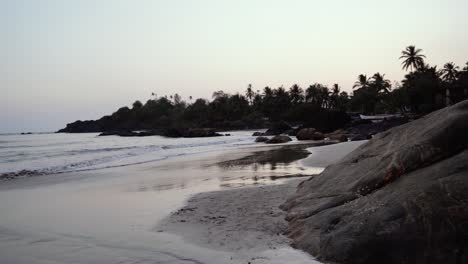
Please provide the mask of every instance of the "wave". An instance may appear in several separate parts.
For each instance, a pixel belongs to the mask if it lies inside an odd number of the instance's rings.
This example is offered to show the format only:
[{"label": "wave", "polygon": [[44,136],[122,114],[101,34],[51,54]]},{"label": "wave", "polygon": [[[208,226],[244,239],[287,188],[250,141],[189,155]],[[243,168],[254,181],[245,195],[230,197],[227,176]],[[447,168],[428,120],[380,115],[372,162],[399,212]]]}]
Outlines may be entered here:
[{"label": "wave", "polygon": [[52,144],[41,142],[42,148],[37,146],[19,150],[0,150],[0,154],[3,160],[0,164],[0,179],[6,179],[72,172],[84,171],[127,166],[158,161],[184,155],[188,155],[244,145],[254,143],[249,133],[240,136],[217,138],[199,138],[178,140],[161,138],[150,141],[154,144],[143,144],[151,142],[137,140],[122,140],[104,141],[95,137],[79,138],[71,138],[64,142]]}]

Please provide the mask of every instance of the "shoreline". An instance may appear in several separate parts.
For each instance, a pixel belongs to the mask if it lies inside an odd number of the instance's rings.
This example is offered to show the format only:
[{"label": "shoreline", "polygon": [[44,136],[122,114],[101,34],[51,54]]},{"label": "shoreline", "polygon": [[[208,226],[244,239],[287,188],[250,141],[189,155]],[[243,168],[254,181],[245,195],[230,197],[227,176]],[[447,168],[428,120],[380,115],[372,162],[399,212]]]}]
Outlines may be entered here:
[{"label": "shoreline", "polygon": [[[275,250],[282,248],[290,248],[291,240],[284,235],[287,230],[286,212],[280,209],[279,205],[283,204],[289,196],[295,193],[298,185],[305,180],[314,175],[294,175],[286,176],[277,184],[256,184],[248,186],[233,187],[223,190],[199,193],[192,196],[188,199],[183,207],[173,212],[161,221],[153,230],[160,232],[166,232],[180,236],[187,242],[211,249],[233,251],[248,255],[252,259],[251,263],[264,263],[253,261],[262,258],[262,251]],[[296,160],[301,164],[308,164],[315,167],[320,166],[324,168],[361,145],[365,142],[352,142],[342,143],[326,146],[311,147],[304,144],[298,147],[310,153]],[[242,166],[250,162],[256,162],[265,158],[258,154],[252,155],[230,161],[227,163]],[[322,159],[312,164],[308,160],[315,151],[328,158]],[[301,263],[320,263],[311,256],[309,260]],[[270,158],[280,160],[281,158],[271,154]],[[286,153],[283,158],[287,159],[292,157]],[[330,158],[331,155],[337,155],[337,158]],[[279,148],[280,152],[285,150],[285,148]]]},{"label": "shoreline", "polygon": [[[238,199],[240,204],[251,206],[245,213],[259,209],[273,214],[257,214],[257,222],[276,223],[277,230],[282,230],[284,223],[283,214],[277,207],[287,194],[276,191],[285,188],[294,191],[296,186],[286,186],[290,182],[303,180],[295,177],[299,175],[314,175],[316,170],[302,167],[297,159],[310,155],[303,150],[318,142],[301,142],[297,144],[286,144],[270,146],[260,145],[179,157],[164,161],[117,168],[112,168],[93,171],[17,179],[0,184],[0,210],[5,214],[0,220],[0,234],[4,239],[0,241],[0,255],[11,263],[82,263],[83,259],[90,263],[114,263],[117,258],[132,263],[150,259],[176,263],[232,264],[237,263],[276,264],[291,263],[304,264],[316,263],[308,254],[290,247],[283,236],[278,236],[272,231],[269,236],[263,234],[268,231],[257,225],[256,236],[251,237],[251,248],[237,249],[233,239],[226,238],[226,233],[231,235],[236,232],[215,229],[220,239],[213,241],[226,243],[223,248],[210,246],[168,231],[157,232],[160,224],[173,213],[187,205],[190,198],[199,195],[223,194],[224,202],[217,205],[228,204],[241,194],[245,199]],[[249,215],[235,210],[231,212],[248,222],[253,220]],[[274,244],[262,243],[274,237]],[[203,231],[202,226],[198,226],[192,231]],[[249,234],[253,230],[245,230],[241,234]],[[224,218],[217,218],[208,220],[214,222]],[[239,227],[249,227],[249,224],[240,224]],[[200,239],[211,238],[208,234]],[[237,247],[242,246],[242,242],[237,242]],[[258,203],[250,203],[255,198]],[[263,194],[259,196],[259,189]]]}]

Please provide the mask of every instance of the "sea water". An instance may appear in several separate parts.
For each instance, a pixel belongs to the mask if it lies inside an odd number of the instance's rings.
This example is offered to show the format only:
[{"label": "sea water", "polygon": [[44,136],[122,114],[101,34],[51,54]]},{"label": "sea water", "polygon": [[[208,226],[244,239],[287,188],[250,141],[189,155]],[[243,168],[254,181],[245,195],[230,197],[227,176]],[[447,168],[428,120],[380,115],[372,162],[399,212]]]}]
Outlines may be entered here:
[{"label": "sea water", "polygon": [[232,148],[254,144],[253,131],[228,132],[230,136],[198,138],[170,138],[158,136],[138,137],[100,136],[96,133],[68,134],[47,133],[22,135],[18,134],[0,134],[0,175],[11,173],[19,173],[23,175],[49,174],[117,167],[168,159],[179,156]]}]

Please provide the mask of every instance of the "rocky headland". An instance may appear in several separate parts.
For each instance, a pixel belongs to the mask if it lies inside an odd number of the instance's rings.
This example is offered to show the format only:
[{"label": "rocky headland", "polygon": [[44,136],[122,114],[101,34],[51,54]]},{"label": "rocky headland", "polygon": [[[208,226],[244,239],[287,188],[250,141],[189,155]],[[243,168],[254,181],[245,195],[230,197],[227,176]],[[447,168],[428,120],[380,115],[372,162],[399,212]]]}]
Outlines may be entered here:
[{"label": "rocky headland", "polygon": [[326,168],[324,172],[301,183],[293,196],[280,207],[288,212],[287,219],[289,223],[287,234],[293,241],[294,246],[310,253],[326,263],[366,264],[371,263],[389,264],[394,263],[452,263],[457,264],[468,263],[468,100],[432,113],[419,119],[375,135],[372,139],[352,152],[336,163]]}]

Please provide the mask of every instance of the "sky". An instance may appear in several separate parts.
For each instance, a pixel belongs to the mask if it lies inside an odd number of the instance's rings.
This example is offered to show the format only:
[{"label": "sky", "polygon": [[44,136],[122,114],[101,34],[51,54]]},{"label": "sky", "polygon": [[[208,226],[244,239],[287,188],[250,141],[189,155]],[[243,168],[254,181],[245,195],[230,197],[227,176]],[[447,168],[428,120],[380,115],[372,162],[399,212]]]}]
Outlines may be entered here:
[{"label": "sky", "polygon": [[348,93],[359,74],[385,73],[390,81],[400,81],[405,73],[401,68],[400,53],[407,45],[417,45],[427,57],[427,62],[440,67],[447,62],[454,62],[462,67],[468,60],[468,16],[468,0],[321,0],[238,0],[234,1],[206,0],[12,0],[0,0],[0,133],[35,131],[55,131],[76,120],[97,119],[137,100],[147,101],[153,92],[160,96],[178,93],[185,99],[190,96],[210,99],[213,91],[222,90],[229,93],[244,92],[249,83],[256,90],[261,90],[266,86],[287,88],[296,83],[304,87],[317,82],[329,85],[337,83]]}]

